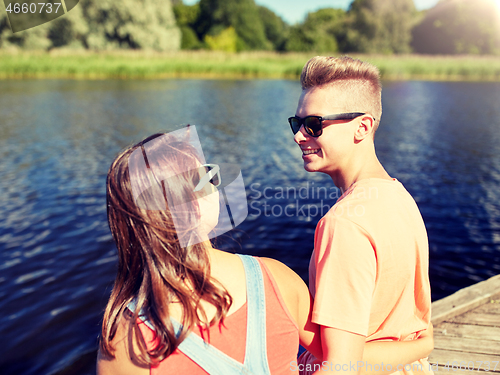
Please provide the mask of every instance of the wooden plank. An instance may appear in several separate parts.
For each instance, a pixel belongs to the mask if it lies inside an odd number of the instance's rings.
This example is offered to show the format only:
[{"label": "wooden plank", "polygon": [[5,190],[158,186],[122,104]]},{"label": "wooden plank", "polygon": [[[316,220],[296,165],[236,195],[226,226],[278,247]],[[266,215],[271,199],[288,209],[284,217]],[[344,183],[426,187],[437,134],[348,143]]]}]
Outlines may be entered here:
[{"label": "wooden plank", "polygon": [[430,366],[433,371],[435,375],[443,374],[452,375],[487,375],[491,373],[489,372],[473,370],[469,371],[470,370],[460,370],[452,369],[450,365],[450,367],[439,366],[436,370],[436,366]]},{"label": "wooden plank", "polygon": [[432,303],[432,323],[436,325],[454,316],[457,316],[500,296],[500,275],[497,275],[487,280],[462,289],[451,295],[442,299]]},{"label": "wooden plank", "polygon": [[473,311],[476,312],[491,314],[500,314],[500,300],[491,300],[491,301],[484,304],[474,309]]},{"label": "wooden plank", "polygon": [[469,368],[476,370],[486,370],[487,363],[489,366],[488,374],[495,373],[500,373],[500,354],[496,355],[473,353],[440,349],[434,349],[434,350],[429,357],[429,363],[434,364],[438,364],[439,366],[443,366],[448,363],[451,367],[455,361],[456,368],[462,366],[462,371],[469,364]]},{"label": "wooden plank", "polygon": [[478,312],[478,313],[474,310],[466,313],[452,318],[445,321],[456,323],[476,325],[482,325],[487,326],[500,327],[500,314],[491,314],[482,313]]},{"label": "wooden plank", "polygon": [[481,326],[443,322],[434,328],[434,335],[443,335],[468,338],[473,338],[491,340],[499,342],[499,348],[500,346],[500,327],[495,327]]},{"label": "wooden plank", "polygon": [[449,336],[445,335],[435,334],[434,337],[434,345],[435,349],[457,350],[457,351],[481,353],[485,354],[498,355],[500,354],[500,341],[494,340],[487,340],[483,338],[458,338],[454,336]]}]

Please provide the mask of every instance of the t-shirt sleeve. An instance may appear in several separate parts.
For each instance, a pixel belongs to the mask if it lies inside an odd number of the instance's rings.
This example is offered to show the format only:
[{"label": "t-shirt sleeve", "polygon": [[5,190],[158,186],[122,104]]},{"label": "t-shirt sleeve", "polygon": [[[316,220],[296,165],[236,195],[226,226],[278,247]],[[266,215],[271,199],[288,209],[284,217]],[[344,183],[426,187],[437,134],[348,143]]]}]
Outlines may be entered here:
[{"label": "t-shirt sleeve", "polygon": [[337,217],[331,212],[320,220],[316,229],[314,257],[316,271],[315,290],[316,290],[312,318],[313,322],[325,326],[335,328],[362,335],[367,336],[369,324],[371,303],[376,279],[376,255],[371,238],[365,230],[355,223],[342,217]]}]

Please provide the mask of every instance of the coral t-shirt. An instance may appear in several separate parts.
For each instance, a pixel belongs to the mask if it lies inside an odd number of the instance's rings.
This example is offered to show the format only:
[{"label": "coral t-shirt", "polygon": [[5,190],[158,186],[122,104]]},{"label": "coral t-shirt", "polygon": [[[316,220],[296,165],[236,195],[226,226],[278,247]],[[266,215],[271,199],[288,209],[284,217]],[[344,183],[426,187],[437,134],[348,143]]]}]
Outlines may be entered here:
[{"label": "coral t-shirt", "polygon": [[[313,322],[323,326],[331,327],[366,336],[368,341],[381,340],[403,341],[417,338],[420,332],[428,327],[431,316],[431,299],[428,272],[428,240],[425,226],[416,203],[399,181],[373,178],[358,181],[350,187],[324,217],[318,223],[315,234],[315,244],[309,270],[310,290],[315,299],[312,317]],[[421,361],[425,373],[432,373],[426,359]]]}]

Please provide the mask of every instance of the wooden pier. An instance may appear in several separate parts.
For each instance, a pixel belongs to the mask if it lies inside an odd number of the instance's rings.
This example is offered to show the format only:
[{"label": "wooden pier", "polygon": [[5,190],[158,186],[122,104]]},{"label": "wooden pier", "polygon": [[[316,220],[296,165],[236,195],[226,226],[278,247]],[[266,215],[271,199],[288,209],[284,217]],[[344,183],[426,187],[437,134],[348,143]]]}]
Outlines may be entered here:
[{"label": "wooden pier", "polygon": [[434,326],[434,336],[435,348],[429,358],[429,362],[434,365],[433,369],[436,374],[445,373],[452,375],[500,375],[500,274],[487,280],[463,289],[451,295],[432,304],[432,322]]},{"label": "wooden pier", "polygon": [[[434,335],[435,349],[429,357],[435,375],[500,375],[500,274],[490,279],[461,290],[432,304],[432,322],[434,326]],[[83,355],[73,363],[53,375],[95,374],[96,349]],[[484,371],[488,368],[485,362],[489,362],[489,371]]]}]

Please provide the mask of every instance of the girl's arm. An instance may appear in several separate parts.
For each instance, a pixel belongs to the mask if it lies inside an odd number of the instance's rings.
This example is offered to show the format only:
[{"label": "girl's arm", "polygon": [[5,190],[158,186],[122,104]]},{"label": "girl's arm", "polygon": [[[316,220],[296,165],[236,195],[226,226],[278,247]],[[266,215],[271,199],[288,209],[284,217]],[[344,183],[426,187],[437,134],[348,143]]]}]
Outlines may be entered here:
[{"label": "girl's arm", "polygon": [[266,265],[274,278],[285,303],[290,313],[299,327],[299,334],[300,344],[311,353],[318,358],[322,358],[322,349],[320,335],[320,326],[311,322],[313,300],[305,283],[295,272],[282,263],[274,259],[268,258],[260,258]]},{"label": "girl's arm", "polygon": [[112,340],[112,344],[115,350],[114,353],[114,357],[106,357],[99,349],[97,361],[97,375],[149,375],[150,371],[149,366],[145,367],[132,361],[130,352],[134,350],[137,354],[139,351],[128,337],[128,320],[123,316],[117,326],[117,330],[114,339]]}]

